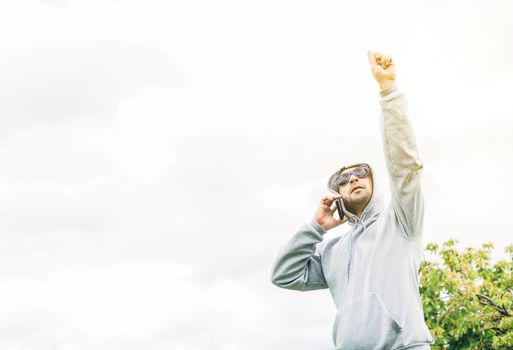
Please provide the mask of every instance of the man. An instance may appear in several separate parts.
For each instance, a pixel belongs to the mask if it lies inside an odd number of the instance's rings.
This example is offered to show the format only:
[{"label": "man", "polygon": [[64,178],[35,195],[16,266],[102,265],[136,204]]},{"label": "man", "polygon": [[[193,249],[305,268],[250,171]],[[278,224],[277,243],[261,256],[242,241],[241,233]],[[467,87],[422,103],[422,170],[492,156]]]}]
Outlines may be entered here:
[{"label": "man", "polygon": [[[350,350],[429,349],[433,339],[425,323],[418,287],[418,271],[423,255],[422,231],[424,207],[420,179],[423,166],[418,154],[414,134],[407,116],[406,99],[397,89],[395,66],[390,56],[368,52],[368,57],[373,75],[380,87],[382,113],[381,125],[385,158],[390,180],[391,202],[384,206],[376,175],[367,164],[354,164],[341,168],[329,178],[328,187],[335,194],[322,199],[313,220],[302,226],[277,256],[272,273],[272,282],[279,287],[303,291],[329,288],[337,309],[332,335],[336,349]],[[350,223],[351,229],[347,234],[323,240],[323,236],[327,231],[346,222]],[[341,200],[342,219],[334,217],[337,199]]]}]

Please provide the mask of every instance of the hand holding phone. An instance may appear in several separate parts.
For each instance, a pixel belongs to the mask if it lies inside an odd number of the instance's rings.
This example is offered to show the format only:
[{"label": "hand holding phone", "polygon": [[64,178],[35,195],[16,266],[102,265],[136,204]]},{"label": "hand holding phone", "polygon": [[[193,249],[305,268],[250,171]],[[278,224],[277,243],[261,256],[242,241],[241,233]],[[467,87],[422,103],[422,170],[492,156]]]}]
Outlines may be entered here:
[{"label": "hand holding phone", "polygon": [[[343,215],[342,207],[342,203],[332,203],[338,200],[342,200],[342,195],[338,194],[340,195],[335,195],[323,197],[320,202],[319,207],[315,215],[314,220],[326,230],[333,228],[342,224],[348,221],[347,217]],[[334,212],[339,210],[339,218],[341,219],[336,219],[334,216]],[[340,216],[341,212],[343,216]]]}]

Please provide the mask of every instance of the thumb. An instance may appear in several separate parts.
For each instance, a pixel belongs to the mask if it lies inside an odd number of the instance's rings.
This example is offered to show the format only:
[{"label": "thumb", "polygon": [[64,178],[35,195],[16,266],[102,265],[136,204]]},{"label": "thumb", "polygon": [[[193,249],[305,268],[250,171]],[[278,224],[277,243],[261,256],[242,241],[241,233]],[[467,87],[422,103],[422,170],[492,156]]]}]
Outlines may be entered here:
[{"label": "thumb", "polygon": [[347,223],[347,220],[345,216],[344,219],[336,219],[335,222],[335,226],[333,227],[336,227],[345,223],[346,221]]},{"label": "thumb", "polygon": [[337,219],[337,224],[340,225],[345,223],[349,221],[349,219],[345,214],[344,217],[341,219]]}]

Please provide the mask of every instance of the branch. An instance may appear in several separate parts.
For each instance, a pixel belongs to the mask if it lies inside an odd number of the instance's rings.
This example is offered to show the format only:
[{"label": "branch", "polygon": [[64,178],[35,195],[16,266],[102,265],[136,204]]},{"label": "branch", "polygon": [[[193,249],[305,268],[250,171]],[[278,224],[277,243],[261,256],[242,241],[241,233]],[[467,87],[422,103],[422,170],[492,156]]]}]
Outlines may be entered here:
[{"label": "branch", "polygon": [[[505,316],[510,316],[510,315],[507,310],[503,307],[498,306],[491,298],[485,295],[477,293],[476,295],[478,298],[478,302],[482,304],[482,305],[486,305],[491,307],[495,309],[501,314]],[[485,301],[481,300],[484,299]]]}]

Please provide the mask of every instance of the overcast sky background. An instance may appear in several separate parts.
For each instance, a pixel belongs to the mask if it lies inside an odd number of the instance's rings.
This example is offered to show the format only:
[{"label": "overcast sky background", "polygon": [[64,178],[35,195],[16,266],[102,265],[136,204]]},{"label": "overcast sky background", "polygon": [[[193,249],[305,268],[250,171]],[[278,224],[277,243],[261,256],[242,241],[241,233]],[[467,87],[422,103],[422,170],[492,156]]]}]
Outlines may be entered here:
[{"label": "overcast sky background", "polygon": [[[326,178],[343,163],[367,161],[386,177],[380,136],[378,87],[368,68],[366,50],[382,51],[395,57],[398,85],[408,99],[410,116],[425,165],[423,182],[426,201],[424,244],[456,238],[466,247],[492,241],[496,248],[495,260],[505,256],[502,249],[513,242],[511,223],[513,124],[513,3],[509,1],[267,1],[153,1],[19,0],[0,3],[0,296],[0,350],[318,350],[331,349],[331,325],[336,311],[327,290],[304,293],[282,290],[270,284],[270,269],[277,251],[314,212],[321,197],[327,194]],[[343,225],[328,234],[342,234],[348,229]]]}]

